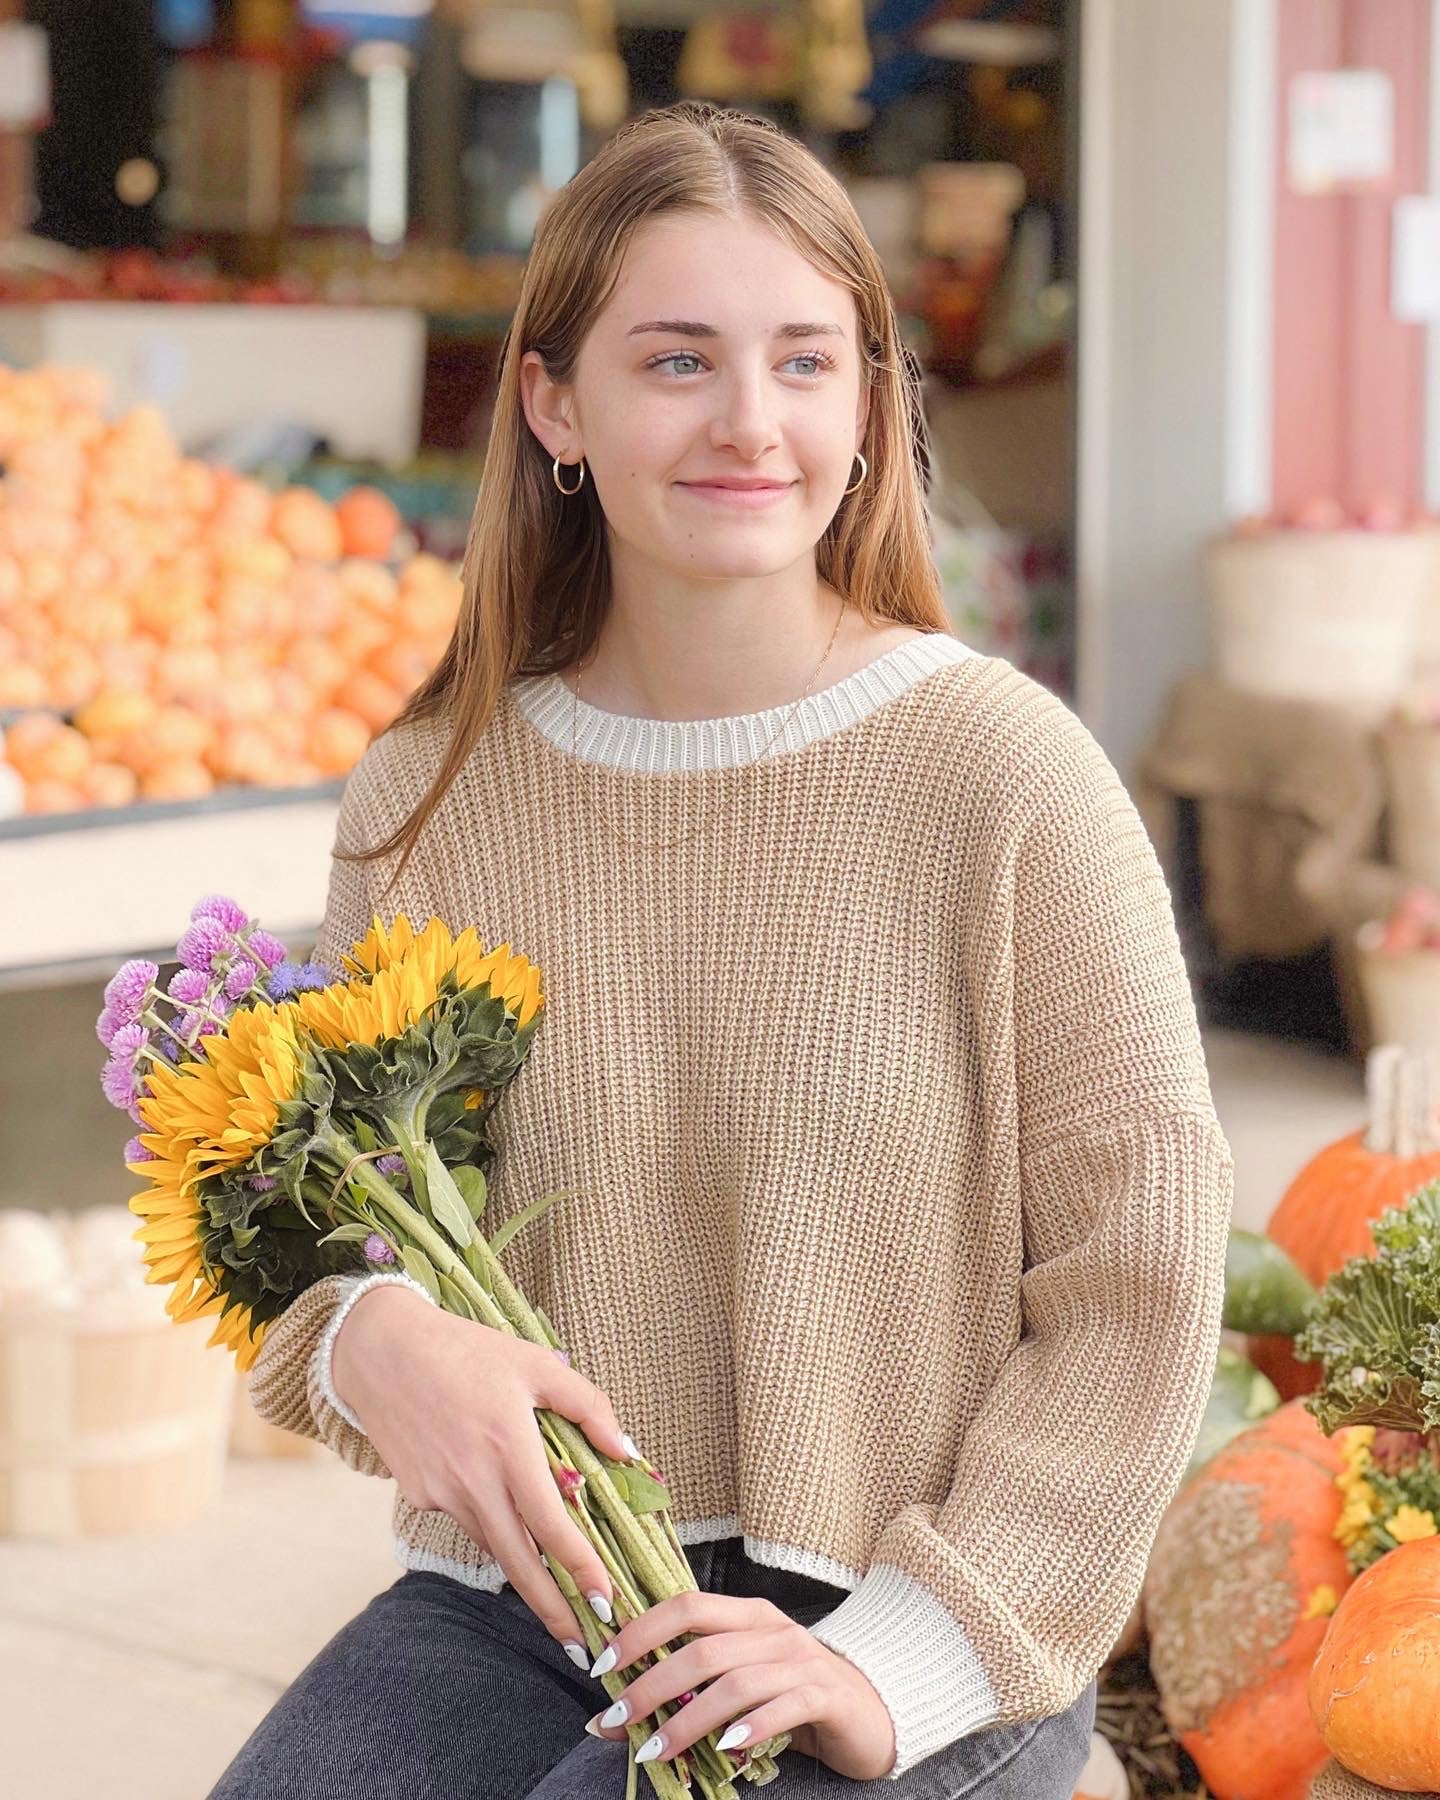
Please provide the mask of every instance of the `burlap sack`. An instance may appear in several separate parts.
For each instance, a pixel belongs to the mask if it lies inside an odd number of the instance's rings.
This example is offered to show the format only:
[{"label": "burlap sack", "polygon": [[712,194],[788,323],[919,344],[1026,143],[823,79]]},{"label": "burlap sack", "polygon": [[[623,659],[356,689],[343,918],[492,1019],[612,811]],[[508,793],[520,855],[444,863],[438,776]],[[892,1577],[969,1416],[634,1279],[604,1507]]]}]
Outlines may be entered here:
[{"label": "burlap sack", "polygon": [[1394,873],[1379,862],[1385,783],[1375,732],[1343,709],[1312,702],[1269,697],[1236,690],[1205,673],[1193,673],[1174,684],[1157,730],[1137,762],[1134,798],[1171,881],[1176,876],[1175,799],[1197,802],[1205,916],[1219,955],[1229,960],[1250,956],[1279,959],[1309,953],[1332,935],[1337,907],[1354,902],[1357,879],[1367,890],[1358,900],[1362,912],[1374,897],[1362,872],[1375,864],[1383,895],[1396,883]]},{"label": "burlap sack", "polygon": [[[1379,1787],[1349,1772],[1333,1759],[1324,1765],[1315,1778],[1309,1790],[1309,1800],[1392,1800],[1393,1791]],[[1408,1800],[1440,1800],[1433,1792],[1410,1796]]]}]

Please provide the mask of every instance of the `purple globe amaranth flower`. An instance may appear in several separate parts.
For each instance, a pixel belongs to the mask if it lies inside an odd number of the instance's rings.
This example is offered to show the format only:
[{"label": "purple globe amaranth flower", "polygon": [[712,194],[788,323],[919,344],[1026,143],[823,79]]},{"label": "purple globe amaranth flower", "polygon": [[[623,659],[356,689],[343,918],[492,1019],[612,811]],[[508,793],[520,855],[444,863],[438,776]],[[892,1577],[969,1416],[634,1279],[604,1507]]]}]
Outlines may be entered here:
[{"label": "purple globe amaranth flower", "polygon": [[218,972],[221,959],[233,952],[234,944],[230,931],[217,919],[202,917],[183,931],[176,945],[177,958],[190,969],[210,974]]},{"label": "purple globe amaranth flower", "polygon": [[245,947],[249,956],[259,960],[268,969],[272,969],[287,958],[286,946],[270,932],[257,928],[246,941]]},{"label": "purple globe amaranth flower", "polygon": [[366,1260],[371,1263],[383,1265],[394,1264],[398,1260],[394,1251],[384,1237],[377,1233],[371,1233],[364,1241],[363,1249]]},{"label": "purple globe amaranth flower", "polygon": [[113,1034],[110,1045],[112,1060],[122,1060],[134,1065],[141,1051],[149,1042],[149,1033],[143,1024],[134,1021],[121,1024]]},{"label": "purple globe amaranth flower", "polygon": [[228,999],[235,1002],[241,1001],[258,978],[259,970],[255,962],[243,958],[234,964],[225,979],[224,992]]},{"label": "purple globe amaranth flower", "polygon": [[260,1173],[249,1176],[246,1184],[254,1191],[261,1192],[273,1191],[278,1184],[276,1178]]},{"label": "purple globe amaranth flower", "polygon": [[135,1123],[140,1124],[146,1123],[140,1111],[138,1104],[132,1104],[126,1109],[130,1117]]},{"label": "purple globe amaranth flower", "polygon": [[122,1057],[111,1056],[103,1066],[100,1079],[102,1090],[108,1102],[118,1108],[132,1108],[138,1100],[137,1074],[133,1060]]},{"label": "purple globe amaranth flower", "polygon": [[168,996],[177,1002],[186,1005],[192,1005],[204,1000],[210,982],[206,972],[193,968],[181,967],[170,978],[166,991]]},{"label": "purple globe amaranth flower", "polygon": [[192,922],[207,918],[218,920],[230,933],[238,933],[250,924],[249,916],[237,902],[227,896],[219,894],[209,894],[198,900],[192,908],[190,916]]},{"label": "purple globe amaranth flower", "polygon": [[124,1148],[123,1159],[127,1164],[139,1161],[157,1160],[155,1154],[143,1145],[138,1134],[128,1139]]},{"label": "purple globe amaranth flower", "polygon": [[192,1045],[204,1038],[224,1031],[224,1021],[207,1015],[197,1010],[190,1010],[177,1017],[176,1026],[187,1045]]},{"label": "purple globe amaranth flower", "polygon": [[106,1005],[97,1017],[95,1029],[100,1042],[108,1049],[118,1028],[127,1021],[110,1006]]},{"label": "purple globe amaranth flower", "polygon": [[148,990],[158,978],[158,965],[145,959],[135,958],[125,961],[107,983],[103,991],[104,1005],[122,1020],[136,1020],[143,1009]]}]

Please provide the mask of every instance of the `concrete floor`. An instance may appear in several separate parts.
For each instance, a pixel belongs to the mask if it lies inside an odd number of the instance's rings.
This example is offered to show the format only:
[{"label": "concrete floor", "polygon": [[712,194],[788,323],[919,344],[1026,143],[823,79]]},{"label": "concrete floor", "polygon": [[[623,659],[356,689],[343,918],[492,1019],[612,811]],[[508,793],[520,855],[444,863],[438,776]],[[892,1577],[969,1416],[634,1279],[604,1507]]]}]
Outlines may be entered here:
[{"label": "concrete floor", "polygon": [[[63,1544],[0,1541],[0,1690],[5,1696],[0,1789],[12,1800],[201,1800],[246,1736],[293,1675],[370,1597],[398,1575],[389,1541],[390,1484],[354,1475],[324,1453],[298,1460],[231,1459],[225,1496],[217,1515],[185,1531]],[[1210,1030],[1207,1041],[1213,1091],[1238,1163],[1235,1223],[1259,1228],[1291,1176],[1316,1148],[1363,1122],[1363,1077],[1359,1064],[1280,1040]],[[233,1543],[247,1547],[238,1567],[224,1552]]]}]

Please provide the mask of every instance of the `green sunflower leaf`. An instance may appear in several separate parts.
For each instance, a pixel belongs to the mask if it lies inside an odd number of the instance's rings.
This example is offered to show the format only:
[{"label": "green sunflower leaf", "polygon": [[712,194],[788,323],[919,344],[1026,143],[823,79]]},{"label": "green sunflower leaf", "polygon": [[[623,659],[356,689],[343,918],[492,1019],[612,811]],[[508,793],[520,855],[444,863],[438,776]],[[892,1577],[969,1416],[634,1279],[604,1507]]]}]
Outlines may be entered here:
[{"label": "green sunflower leaf", "polygon": [[443,1304],[437,1275],[426,1256],[413,1246],[407,1245],[402,1248],[401,1259],[406,1273],[423,1286],[437,1303]]},{"label": "green sunflower leaf", "polygon": [[473,1228],[471,1216],[464,1198],[449,1170],[445,1167],[432,1140],[426,1144],[426,1182],[430,1211],[435,1220],[449,1235],[458,1248],[463,1249],[470,1242]]}]

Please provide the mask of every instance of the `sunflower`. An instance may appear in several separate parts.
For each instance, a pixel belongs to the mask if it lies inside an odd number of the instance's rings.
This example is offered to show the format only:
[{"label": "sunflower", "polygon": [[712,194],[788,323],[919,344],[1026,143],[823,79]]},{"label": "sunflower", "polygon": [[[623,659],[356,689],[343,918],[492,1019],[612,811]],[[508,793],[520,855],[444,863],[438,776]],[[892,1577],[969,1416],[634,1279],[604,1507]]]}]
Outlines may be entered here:
[{"label": "sunflower", "polygon": [[[194,1189],[207,1175],[246,1164],[272,1137],[281,1104],[295,1092],[304,1058],[296,1002],[235,1010],[224,1031],[197,1041],[204,1054],[178,1066],[152,1065],[136,1109],[150,1130],[139,1133],[139,1142],[152,1156],[126,1165],[151,1185],[129,1201],[129,1208],[147,1222],[133,1235],[143,1244],[148,1284],[174,1283],[166,1308],[178,1323],[222,1311],[226,1298],[209,1280],[201,1250],[202,1207]],[[254,1326],[248,1308],[233,1306],[220,1319],[209,1343],[232,1347],[242,1370],[251,1365],[263,1339],[263,1326]]]},{"label": "sunflower", "polygon": [[[433,916],[418,935],[402,912],[388,931],[377,913],[367,933],[341,960],[358,978],[303,996],[302,1003],[313,1002],[305,1022],[327,1044],[337,1048],[356,1041],[373,1042],[377,1035],[396,1035],[417,1020],[438,995],[442,978],[453,968],[460,991],[485,985],[517,1015],[517,1027],[524,1028],[544,1002],[540,990],[540,970],[522,954],[512,953],[508,942],[486,953],[471,926],[454,938],[443,920]],[[358,997],[359,1008],[345,1009],[344,999]],[[325,1031],[340,1032],[338,1037],[322,1036]]]},{"label": "sunflower", "polygon": [[[417,935],[401,913],[388,932],[378,916],[345,960],[355,977],[277,1004],[238,1008],[229,1015],[224,1032],[197,1040],[198,1057],[177,1066],[152,1065],[136,1109],[147,1129],[138,1138],[149,1157],[126,1165],[151,1184],[128,1204],[146,1223],[132,1235],[143,1244],[148,1284],[173,1283],[166,1309],[177,1322],[221,1313],[209,1344],[231,1347],[242,1372],[253,1366],[267,1327],[213,1285],[202,1254],[203,1205],[195,1189],[205,1177],[246,1165],[273,1139],[282,1104],[293,1097],[301,1080],[308,1038],[335,1050],[398,1035],[422,1018],[451,970],[461,991],[487,984],[524,1027],[543,1004],[537,968],[505,945],[485,953],[471,927],[455,938],[437,917]],[[485,1090],[466,1089],[467,1108],[481,1104]]]}]

